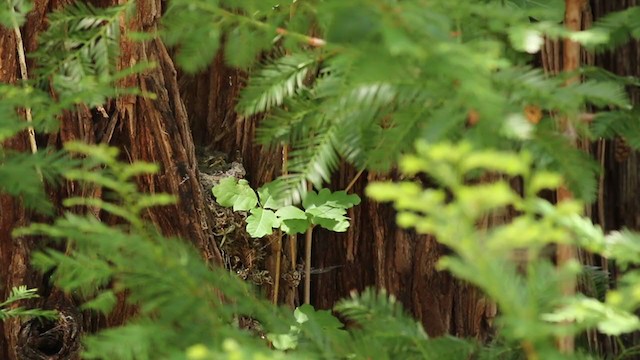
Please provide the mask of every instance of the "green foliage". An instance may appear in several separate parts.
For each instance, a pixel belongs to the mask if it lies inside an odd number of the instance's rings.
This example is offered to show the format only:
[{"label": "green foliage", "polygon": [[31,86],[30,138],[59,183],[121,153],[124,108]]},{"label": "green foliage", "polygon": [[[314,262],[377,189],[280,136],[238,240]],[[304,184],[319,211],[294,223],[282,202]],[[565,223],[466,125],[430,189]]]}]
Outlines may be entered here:
[{"label": "green foliage", "polygon": [[601,19],[599,19],[595,25],[596,29],[603,32],[608,38],[608,43],[611,45],[620,45],[632,38],[636,38],[640,37],[640,21],[638,20],[640,17],[640,7],[635,6],[621,11],[611,13]]},{"label": "green foliage", "polygon": [[[526,0],[453,2],[444,0],[388,2],[373,0],[276,3],[267,1],[259,2],[196,1],[174,0],[164,21],[167,41],[180,47],[178,62],[188,70],[200,69],[210,62],[216,52],[221,34],[228,33],[224,55],[229,64],[244,66],[254,63],[258,53],[271,48],[271,56],[261,57],[241,94],[236,110],[243,116],[265,115],[258,130],[258,139],[265,144],[290,146],[289,174],[282,178],[284,192],[295,202],[302,200],[309,182],[320,190],[342,158],[358,167],[374,170],[389,170],[418,138],[433,141],[464,138],[480,147],[489,146],[504,149],[526,148],[550,134],[551,138],[536,154],[542,156],[538,165],[563,173],[575,195],[589,202],[595,198],[594,163],[582,157],[551,124],[554,118],[565,117],[572,119],[587,106],[629,108],[629,102],[619,79],[593,78],[581,83],[564,86],[568,75],[552,77],[530,68],[531,54],[539,52],[544,36],[569,38],[591,47],[609,47],[621,38],[639,34],[634,23],[636,7],[607,17],[590,30],[573,33],[562,28],[564,0],[530,1]],[[524,109],[532,104],[550,117],[543,117],[543,132],[534,131],[523,115]],[[467,123],[471,115],[480,121],[470,128]],[[580,135],[588,138],[589,132],[576,124]],[[321,39],[309,37],[305,34],[318,34]],[[556,155],[567,154],[568,161]]]},{"label": "green foliage", "polygon": [[[0,191],[21,198],[26,206],[44,213],[50,212],[52,208],[44,193],[40,177],[55,185],[61,172],[73,166],[73,162],[61,152],[51,151],[40,152],[36,154],[20,153],[6,148],[3,144],[0,148]],[[0,84],[0,112],[4,115],[0,116],[0,141],[6,141],[26,129],[28,124],[19,115],[22,107],[26,106],[33,109],[34,116],[32,124],[37,131],[48,131],[55,128],[54,117],[61,109],[43,92],[28,86],[21,87],[7,84]]]},{"label": "green foliage", "polygon": [[63,100],[75,103],[83,103],[93,107],[105,103],[107,99],[126,92],[135,93],[135,89],[119,89],[114,86],[115,81],[149,66],[143,63],[131,69],[116,71],[116,62],[119,54],[120,38],[120,21],[133,7],[132,0],[119,6],[104,8],[97,8],[88,3],[77,1],[48,16],[49,28],[38,37],[39,44],[38,49],[30,55],[38,61],[37,76],[50,81],[53,88]]},{"label": "green foliage", "polygon": [[13,306],[14,303],[24,300],[37,298],[36,289],[29,289],[25,286],[13,287],[10,294],[6,300],[0,303],[0,321],[3,321],[13,317],[39,317],[52,319],[57,317],[57,312],[49,310],[29,309]]},{"label": "green foliage", "polygon": [[277,106],[281,106],[286,100],[293,97],[306,88],[304,82],[318,60],[313,57],[313,54],[301,52],[295,54],[287,55],[277,58],[266,66],[249,79],[247,86],[243,91],[243,97],[241,97],[237,106],[242,115],[249,116],[269,110]]},{"label": "green foliage", "polygon": [[266,209],[259,208],[255,208],[250,211],[251,215],[247,219],[247,224],[246,229],[249,234],[253,237],[262,237],[268,235],[272,233],[274,227],[279,227],[279,220],[273,211]]},{"label": "green foliage", "polygon": [[625,139],[628,144],[635,149],[640,149],[640,125],[637,120],[639,115],[637,109],[627,110],[605,112],[598,114],[597,119],[590,128],[595,136],[612,139],[616,136],[619,136]]},{"label": "green foliage", "polygon": [[[398,211],[397,222],[400,226],[435,235],[438,241],[451,249],[453,253],[440,259],[438,266],[479,287],[496,302],[501,310],[501,335],[510,342],[534,347],[527,352],[546,358],[556,357],[555,336],[578,333],[592,327],[605,334],[615,335],[640,330],[640,319],[632,312],[639,307],[638,297],[629,297],[638,285],[632,279],[639,275],[632,270],[621,289],[609,292],[604,300],[577,295],[570,297],[560,294],[562,284],[576,275],[580,267],[573,261],[556,269],[544,251],[551,245],[572,244],[620,261],[623,266],[638,263],[638,235],[628,232],[604,235],[601,229],[580,215],[582,207],[579,202],[567,200],[554,205],[537,195],[543,189],[557,189],[563,182],[558,174],[535,169],[530,152],[517,153],[475,149],[467,143],[456,145],[443,143],[431,145],[421,142],[416,145],[416,155],[405,155],[400,164],[402,172],[410,177],[424,172],[441,187],[425,189],[415,180],[396,183],[373,183],[366,190],[375,200],[392,201]],[[478,229],[476,225],[481,218],[493,214],[510,214],[508,222],[486,229]],[[491,182],[468,182],[483,173],[494,174]],[[509,184],[512,177],[522,180],[522,191],[518,192]]]},{"label": "green foliage", "polygon": [[[624,135],[635,148],[640,144],[624,86],[637,86],[638,81],[582,70],[586,81],[566,86],[566,81],[576,73],[552,77],[528,65],[545,38],[569,38],[598,50],[639,35],[638,7],[612,14],[588,31],[569,33],[559,24],[563,1],[425,1],[333,0],[283,3],[261,0],[170,0],[163,20],[165,41],[176,48],[176,59],[189,73],[205,68],[223,43],[226,63],[243,68],[255,66],[236,108],[242,116],[264,116],[257,134],[263,144],[290,146],[289,175],[274,184],[253,191],[245,180],[223,179],[212,191],[221,205],[248,212],[247,229],[252,236],[266,236],[278,227],[287,233],[300,233],[315,225],[342,232],[350,225],[345,211],[360,202],[359,197],[322,188],[342,158],[362,169],[389,170],[399,162],[408,181],[372,185],[367,191],[378,200],[395,202],[399,225],[435,235],[452,252],[440,261],[440,267],[479,287],[500,306],[499,341],[489,350],[464,340],[447,337],[431,340],[386,292],[369,290],[338,303],[333,310],[351,323],[348,328],[328,311],[304,306],[293,312],[268,303],[246,284],[222,269],[212,269],[188,243],[164,236],[142,217],[149,207],[171,204],[171,195],[139,193],[133,178],[158,170],[153,164],[121,164],[116,149],[75,143],[65,145],[76,157],[45,151],[31,155],[0,149],[0,191],[22,197],[27,205],[48,209],[38,174],[49,183],[60,177],[102,188],[110,197],[65,199],[65,207],[88,206],[120,220],[112,227],[91,216],[68,212],[50,224],[33,224],[14,235],[37,235],[69,243],[65,253],[50,247],[34,255],[33,264],[43,271],[52,271],[55,284],[84,302],[83,309],[108,314],[123,295],[140,313],[126,324],[85,337],[84,357],[90,359],[297,359],[373,358],[378,359],[495,358],[496,354],[559,359],[554,338],[591,329],[614,335],[640,329],[640,321],[634,313],[640,306],[639,235],[625,230],[607,235],[581,215],[582,202],[570,201],[554,205],[537,195],[541,190],[558,188],[565,181],[582,200],[593,200],[597,167],[557,130],[556,118],[568,119],[582,137]],[[49,15],[50,28],[40,36],[35,80],[18,86],[0,85],[0,140],[8,140],[27,127],[18,114],[26,107],[33,109],[36,131],[54,130],[58,114],[79,104],[96,106],[119,94],[138,92],[114,87],[117,80],[146,66],[116,71],[120,26],[133,3],[105,9],[77,2]],[[573,262],[557,269],[546,254],[556,244],[574,244],[617,261],[626,271],[618,287],[599,298],[561,296],[560,285],[577,275],[581,268]],[[23,24],[31,2],[10,0],[0,6],[0,24],[12,28]],[[20,287],[0,306],[1,316],[50,314],[6,307],[35,293]],[[599,115],[590,129],[577,123],[578,115],[588,107],[615,109],[607,115]],[[476,223],[486,215],[514,215],[507,223],[479,230]],[[267,340],[238,326],[240,317],[255,319]],[[417,179],[425,172],[440,188],[424,189]],[[484,173],[503,176],[492,182],[477,182]],[[540,119],[527,119],[527,107],[540,110]],[[302,208],[282,200],[283,188]],[[522,181],[522,192],[515,191],[510,182]],[[467,141],[457,146],[441,141],[463,139]],[[307,182],[318,190],[307,192]]]},{"label": "green foliage", "polygon": [[[48,15],[49,27],[38,36],[39,50],[29,55],[37,59],[36,71],[29,71],[31,80],[17,85],[0,84],[0,111],[3,115],[0,119],[0,142],[10,139],[31,125],[37,133],[56,131],[58,124],[58,118],[64,111],[74,110],[76,105],[85,104],[92,106],[101,105],[116,94],[137,93],[132,89],[120,89],[115,86],[115,81],[127,75],[148,67],[144,64],[120,71],[114,70],[120,39],[120,19],[131,9],[132,3],[112,8],[99,9],[82,2],[76,2]],[[60,152],[49,149],[33,154],[18,153],[4,148],[6,143],[0,146],[0,191],[21,198],[26,206],[40,212],[51,213],[52,207],[44,193],[42,179],[53,186],[58,182],[61,174],[74,167],[76,162]],[[32,8],[31,1],[11,0],[0,2],[0,25],[12,28],[23,23],[25,14]],[[24,108],[30,108],[33,115],[33,121],[30,125],[23,120]],[[52,96],[49,85],[54,91],[56,96]]]},{"label": "green foliage", "polygon": [[[232,1],[178,0],[172,0],[169,4],[163,20],[166,29],[163,33],[165,42],[169,45],[178,45],[178,51],[176,57],[186,71],[193,72],[200,70],[209,64],[219,48],[223,32],[227,31],[226,53],[234,55],[226,57],[227,61],[236,66],[244,67],[250,65],[261,51],[270,47],[275,29],[260,21],[263,17],[283,18],[285,6],[275,6],[278,2],[266,1],[244,1],[240,3]],[[272,29],[270,33],[263,30]]]},{"label": "green foliage", "polygon": [[258,197],[245,179],[238,180],[232,177],[228,177],[223,179],[222,179],[218,185],[212,188],[212,192],[219,204],[225,207],[233,207],[233,211],[248,211],[256,207],[258,201]]},{"label": "green foliage", "polygon": [[[178,239],[166,238],[142,217],[149,207],[171,204],[174,198],[165,194],[141,194],[133,181],[136,176],[157,171],[157,166],[144,163],[124,164],[118,160],[118,151],[103,145],[93,146],[80,143],[67,143],[63,152],[40,151],[36,154],[17,153],[1,148],[0,183],[3,191],[23,198],[29,204],[44,209],[46,202],[38,174],[50,183],[66,180],[101,188],[105,198],[72,197],[63,201],[65,207],[86,206],[119,221],[114,225],[107,225],[95,217],[95,211],[83,216],[69,211],[48,224],[34,224],[14,232],[14,236],[36,236],[66,242],[66,251],[47,247],[33,255],[32,262],[39,270],[51,272],[53,283],[82,303],[83,310],[109,314],[122,296],[139,309],[137,316],[122,326],[110,328],[84,338],[83,359],[147,359],[168,358],[185,359],[254,357],[275,358],[360,358],[371,352],[364,341],[350,342],[350,332],[329,311],[316,311],[309,307],[302,307],[292,314],[288,309],[275,307],[257,295],[247,284],[222,269],[212,269],[190,245]],[[36,131],[54,131],[58,114],[79,104],[98,105],[114,95],[136,91],[115,89],[114,81],[126,73],[114,71],[120,20],[130,5],[101,10],[78,2],[50,15],[50,29],[40,36],[40,51],[34,55],[41,64],[32,83],[1,86],[0,108],[4,112],[0,125],[1,140],[10,139],[27,126],[18,115],[24,106],[33,109]],[[259,189],[257,195],[242,181],[227,180],[222,184],[221,201],[262,218],[259,212],[274,214],[290,232],[300,231],[298,220],[343,231],[349,225],[345,210],[359,202],[358,196],[325,190],[310,193],[305,200],[305,210],[283,205],[270,186]],[[255,319],[270,337],[286,336],[293,326],[298,326],[287,351],[271,349],[266,341],[237,326],[240,317]],[[2,319],[11,316],[52,316],[53,313],[9,307],[13,302],[36,296],[33,290],[18,287],[7,301],[0,304]],[[345,313],[355,306],[365,311],[369,306],[378,310],[387,305],[379,300],[374,303],[364,298],[340,307]],[[401,321],[413,331],[420,326],[405,317]],[[383,334],[378,338],[383,348],[385,340],[395,342]],[[48,85],[52,85],[56,98],[50,97]],[[394,346],[393,352],[401,355],[403,350]],[[376,335],[375,329],[369,329],[369,334]],[[257,2],[256,9],[265,8]],[[15,7],[21,12],[27,7]]]},{"label": "green foliage", "polygon": [[328,189],[322,189],[318,192],[310,191],[302,202],[303,210],[299,208],[285,203],[272,195],[276,183],[268,184],[257,190],[258,196],[245,179],[238,180],[232,177],[228,177],[221,180],[212,190],[218,204],[224,207],[233,207],[233,211],[249,211],[250,215],[246,220],[247,224],[246,229],[251,236],[257,238],[272,234],[274,228],[279,228],[287,234],[304,233],[309,227],[317,225],[336,232],[345,232],[349,226],[349,219],[346,215],[348,209],[360,203],[360,198],[354,194],[348,194],[344,191],[332,192]]},{"label": "green foliage", "polygon": [[26,15],[30,12],[33,7],[32,1],[27,0],[7,0],[0,3],[0,25],[9,28],[13,28],[18,27],[23,25],[26,19]]},{"label": "green foliage", "polygon": [[511,5],[519,9],[527,11],[529,16],[537,20],[544,20],[556,22],[562,22],[565,9],[565,2],[561,0],[538,0],[534,1],[530,0],[509,0],[506,5]]},{"label": "green foliage", "polygon": [[[141,219],[141,214],[146,208],[170,203],[173,197],[163,194],[141,194],[131,181],[136,175],[155,171],[158,167],[141,163],[126,165],[116,160],[118,153],[115,149],[75,143],[67,145],[69,150],[87,156],[81,167],[66,172],[66,178],[101,186],[113,194],[113,202],[88,198],[71,198],[64,202],[68,206],[85,205],[95,207],[123,219],[121,226],[108,226],[91,215],[83,216],[67,213],[52,224],[34,224],[15,233],[19,235],[37,234],[70,242],[74,252],[68,255],[53,249],[48,249],[35,255],[33,259],[34,264],[43,271],[55,269],[54,280],[62,289],[79,294],[90,302],[84,307],[106,313],[110,313],[114,295],[126,291],[130,302],[139,305],[142,317],[120,328],[110,329],[87,339],[85,358],[141,359],[163,357],[196,343],[224,337],[242,331],[231,326],[235,314],[259,317],[266,316],[265,324],[269,324],[272,313],[264,301],[254,297],[247,286],[222,269],[211,271],[209,267],[191,247],[179,240],[165,238]],[[235,306],[223,306],[221,295],[234,299],[245,297],[255,299]],[[177,337],[173,336],[178,330],[189,328],[191,335]],[[116,284],[112,289],[105,286],[110,283]],[[120,346],[107,346],[117,341]],[[229,325],[224,329],[220,329],[223,323]],[[247,336],[238,333],[239,338]]]},{"label": "green foliage", "polygon": [[[126,164],[118,161],[118,151],[112,148],[68,142],[67,150],[84,158],[81,165],[64,173],[66,178],[104,188],[112,194],[109,202],[90,198],[72,198],[65,201],[66,206],[87,205],[120,217],[119,225],[108,226],[91,215],[78,215],[68,212],[51,224],[35,224],[15,232],[18,236],[38,235],[70,243],[66,253],[49,248],[34,255],[33,264],[43,271],[52,271],[55,284],[84,302],[83,309],[107,314],[112,311],[116,297],[126,293],[128,302],[139,307],[139,314],[124,325],[107,329],[85,337],[83,358],[137,360],[164,358],[189,359],[234,359],[238,358],[275,359],[315,359],[362,358],[378,354],[380,359],[419,358],[423,355],[464,359],[474,350],[474,346],[462,340],[449,338],[429,340],[420,325],[405,314],[398,303],[384,292],[367,291],[337,305],[335,311],[359,326],[355,329],[348,329],[328,310],[317,311],[307,304],[292,312],[287,308],[279,308],[260,298],[248,284],[221,268],[211,268],[189,244],[179,239],[166,238],[140,217],[148,207],[168,204],[172,198],[163,194],[140,194],[132,180],[137,175],[156,171],[158,167],[142,163]],[[308,208],[327,206],[346,208],[358,203],[360,198],[340,192],[332,193],[327,190],[317,193],[306,199]],[[249,317],[259,322],[261,330],[273,344],[273,350],[267,342],[236,325],[239,317]],[[263,187],[260,200],[267,204],[267,192]],[[222,186],[238,185],[227,180]],[[374,339],[376,346],[371,348],[370,339]],[[252,210],[271,211],[262,208]]]}]

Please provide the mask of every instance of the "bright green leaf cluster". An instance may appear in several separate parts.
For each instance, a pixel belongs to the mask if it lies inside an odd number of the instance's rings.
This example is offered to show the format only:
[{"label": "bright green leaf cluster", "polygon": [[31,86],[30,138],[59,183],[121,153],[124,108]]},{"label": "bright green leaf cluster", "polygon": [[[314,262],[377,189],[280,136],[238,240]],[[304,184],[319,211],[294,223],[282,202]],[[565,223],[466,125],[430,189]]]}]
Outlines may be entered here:
[{"label": "bright green leaf cluster", "polygon": [[223,207],[233,207],[233,211],[248,211],[256,207],[258,201],[258,197],[245,179],[238,180],[232,177],[228,177],[221,180],[219,184],[212,189],[212,193],[216,197],[216,201]]},{"label": "bright green leaf cluster", "polygon": [[304,233],[309,227],[317,225],[332,231],[345,232],[349,226],[349,219],[346,215],[348,209],[360,203],[360,198],[354,194],[348,194],[344,191],[332,192],[328,189],[322,189],[318,192],[312,191],[308,192],[302,203],[304,210],[292,205],[286,205],[280,200],[272,195],[272,185],[266,185],[258,190],[258,196],[245,179],[238,180],[232,177],[228,177],[221,180],[212,190],[218,204],[224,207],[233,207],[233,211],[247,211],[251,214],[246,219],[247,224],[246,230],[253,237],[261,237],[272,234],[274,228],[279,228],[287,234]]}]

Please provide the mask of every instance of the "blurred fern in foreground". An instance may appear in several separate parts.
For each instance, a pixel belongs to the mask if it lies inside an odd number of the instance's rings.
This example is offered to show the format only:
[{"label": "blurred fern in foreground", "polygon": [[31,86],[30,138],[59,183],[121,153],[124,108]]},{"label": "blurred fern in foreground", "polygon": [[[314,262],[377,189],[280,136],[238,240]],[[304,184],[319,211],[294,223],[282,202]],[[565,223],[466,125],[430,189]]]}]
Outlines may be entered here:
[{"label": "blurred fern in foreground", "polygon": [[[36,253],[32,261],[41,271],[53,271],[52,278],[57,286],[84,301],[83,309],[107,314],[112,310],[118,296],[126,294],[127,301],[140,309],[140,314],[121,327],[114,327],[86,337],[84,359],[156,359],[160,358],[217,359],[244,357],[326,359],[374,356],[378,359],[421,358],[426,354],[463,359],[474,350],[474,345],[458,339],[429,339],[419,323],[405,315],[399,304],[382,292],[368,291],[337,304],[335,310],[358,326],[349,330],[328,311],[317,311],[308,305],[299,308],[293,313],[287,308],[280,308],[259,297],[248,284],[222,268],[211,269],[191,245],[179,239],[166,238],[141,217],[146,208],[170,203],[173,198],[164,194],[140,194],[132,181],[136,175],[157,171],[157,166],[143,163],[125,164],[117,161],[118,151],[109,147],[70,143],[66,149],[83,157],[82,166],[65,172],[68,179],[100,186],[111,195],[109,201],[91,198],[73,198],[65,200],[65,206],[87,205],[121,218],[119,225],[106,225],[91,215],[80,216],[69,212],[51,224],[35,224],[17,231],[15,235],[40,235],[60,241],[68,241],[68,252],[49,249]],[[251,330],[240,328],[239,318],[251,318],[259,324]],[[375,339],[376,347],[371,347],[370,340]]]},{"label": "blurred fern in foreground", "polygon": [[[581,215],[582,205],[577,201],[564,201],[555,205],[537,195],[541,190],[558,188],[563,180],[558,174],[536,169],[530,154],[475,149],[468,143],[453,144],[443,143],[430,145],[422,142],[416,146],[416,154],[403,157],[400,164],[402,172],[410,178],[423,173],[434,179],[440,188],[424,189],[417,178],[396,183],[373,183],[367,189],[367,194],[380,201],[391,201],[398,211],[397,222],[400,226],[435,235],[437,241],[452,249],[452,254],[441,258],[438,266],[477,286],[495,301],[500,309],[499,335],[511,343],[518,344],[529,359],[542,358],[546,359],[561,358],[556,346],[556,337],[595,328],[602,333],[614,336],[640,330],[640,320],[634,313],[640,306],[638,271],[633,269],[624,275],[620,288],[608,292],[604,301],[579,294],[570,297],[562,294],[562,284],[580,273],[581,265],[574,260],[556,268],[544,249],[559,244],[572,244],[617,261],[625,267],[640,262],[640,235],[626,231],[605,236],[600,228]],[[476,224],[487,214],[513,214],[508,223],[480,230]],[[481,174],[493,174],[495,181],[476,183]],[[521,183],[522,191],[516,191],[512,186],[516,179]],[[572,358],[565,353],[562,358]]]}]

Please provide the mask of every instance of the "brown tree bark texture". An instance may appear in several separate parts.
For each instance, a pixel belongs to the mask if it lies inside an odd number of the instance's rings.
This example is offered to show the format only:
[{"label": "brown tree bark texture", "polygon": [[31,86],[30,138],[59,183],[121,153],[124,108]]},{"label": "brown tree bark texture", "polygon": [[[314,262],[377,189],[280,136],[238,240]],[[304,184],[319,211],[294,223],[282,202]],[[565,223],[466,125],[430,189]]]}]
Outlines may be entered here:
[{"label": "brown tree bark texture", "polygon": [[[164,45],[159,40],[143,43],[122,40],[120,65],[122,69],[143,60],[155,61],[158,65],[154,70],[126,79],[122,85],[139,87],[143,90],[157,94],[157,101],[147,98],[128,96],[104,105],[116,125],[113,135],[108,132],[108,122],[94,110],[79,108],[77,112],[64,114],[61,118],[59,132],[46,137],[46,145],[57,147],[70,140],[78,140],[90,143],[104,141],[121,148],[124,159],[154,162],[162,167],[157,175],[139,177],[141,191],[173,193],[179,201],[175,206],[150,209],[146,216],[167,235],[175,235],[191,241],[211,264],[221,264],[221,257],[209,230],[212,218],[205,210],[204,199],[199,183],[193,142],[185,108],[178,91],[176,69]],[[27,225],[35,218],[23,209],[19,200],[0,195],[0,296],[6,296],[11,287],[24,284],[33,287],[47,288],[46,280],[29,266],[29,257],[36,245],[33,239],[13,239],[9,236],[14,228]],[[46,13],[72,2],[65,0],[36,0],[34,9],[22,30],[27,52],[35,50],[38,33],[46,27]],[[18,71],[15,41],[11,31],[0,27],[0,82],[16,83]],[[136,14],[127,25],[134,30],[152,30],[156,28],[164,2],[160,0],[138,0],[136,6]],[[135,308],[125,305],[123,297],[111,315],[106,318],[95,316],[84,316],[83,330],[90,331],[122,323],[135,312]],[[17,333],[20,325],[18,321],[8,321],[0,329],[0,359],[16,359]],[[100,196],[99,190],[68,183],[60,189],[50,189],[51,198],[61,214],[60,200],[71,195],[82,195]],[[54,290],[33,305],[55,308],[75,305],[74,301]],[[26,136],[21,135],[7,142],[5,146],[21,150],[27,150]],[[97,6],[117,5],[120,0],[92,1]],[[102,214],[95,214],[108,222],[116,221]],[[37,65],[30,61],[29,68]]]},{"label": "brown tree bark texture", "polygon": [[[628,146],[618,139],[611,141],[607,141],[605,147],[604,158],[602,194],[596,207],[600,212],[599,217],[605,230],[618,230],[626,227],[633,230],[640,230],[640,199],[638,195],[640,188],[640,157],[637,151],[629,151]],[[631,40],[615,51],[598,54],[594,57],[594,63],[618,75],[640,77],[640,40]],[[590,0],[590,8],[594,21],[613,11],[623,10],[640,4],[637,0]],[[640,343],[640,333],[637,332],[624,337],[625,346],[630,347]],[[640,104],[640,90],[636,87],[627,87],[627,91],[633,104]],[[613,283],[621,275],[612,266],[610,269]],[[604,350],[619,350],[616,344],[610,345],[605,343]]]},{"label": "brown tree bark texture", "polygon": [[[613,141],[599,140],[595,145],[581,140],[579,146],[600,162],[602,174],[597,203],[587,209],[587,214],[607,231],[616,230],[626,227],[633,229],[640,229],[640,203],[637,199],[639,167],[637,153],[631,152],[622,162],[618,153],[627,153],[629,149],[620,149],[626,147],[617,139]],[[600,66],[619,75],[640,76],[640,42],[630,41],[615,51],[602,54],[595,54],[582,50],[581,64]],[[582,29],[589,29],[596,20],[611,12],[622,10],[638,5],[638,1],[616,0],[592,0],[584,3],[582,11]],[[590,331],[576,341],[581,345],[600,355],[612,356],[621,350],[614,338],[605,336],[594,331]],[[547,41],[541,55],[542,66],[549,74],[557,74],[561,71],[563,54],[559,41]],[[607,260],[580,250],[577,257],[582,264],[598,267],[610,273],[611,284],[615,284],[618,275],[615,266],[610,266]],[[640,99],[640,93],[637,88],[627,88],[633,104],[637,104]],[[587,284],[578,283],[578,290],[594,297],[594,289]],[[637,344],[639,338],[637,333],[624,338],[628,346]]]}]

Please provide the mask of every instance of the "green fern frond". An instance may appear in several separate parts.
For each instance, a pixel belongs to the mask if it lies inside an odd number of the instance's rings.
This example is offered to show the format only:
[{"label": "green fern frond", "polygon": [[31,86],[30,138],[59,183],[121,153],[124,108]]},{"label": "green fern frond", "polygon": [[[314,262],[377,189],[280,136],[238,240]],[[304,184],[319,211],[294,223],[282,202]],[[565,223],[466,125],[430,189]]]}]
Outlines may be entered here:
[{"label": "green fern frond", "polygon": [[57,317],[57,312],[49,310],[30,309],[26,309],[22,307],[11,306],[11,309],[9,306],[23,300],[33,299],[39,297],[36,289],[29,289],[25,286],[13,287],[8,297],[5,301],[0,302],[0,322],[14,317],[34,317],[47,318],[51,319]]},{"label": "green fern frond", "polygon": [[0,151],[0,154],[5,155],[4,159],[0,160],[0,191],[7,194],[22,198],[26,206],[37,211],[44,213],[49,213],[52,209],[51,204],[48,200],[43,187],[40,176],[53,185],[59,182],[61,174],[74,166],[75,162],[71,161],[63,152],[55,152],[51,153],[41,152],[35,154],[25,153],[19,153],[7,151]]},{"label": "green fern frond", "polygon": [[246,87],[242,93],[237,106],[237,111],[244,116],[249,116],[269,110],[274,107],[282,105],[284,100],[293,96],[302,89],[306,87],[304,82],[310,72],[313,68],[317,61],[313,53],[305,52],[297,53],[283,56],[270,62],[259,70],[255,75],[251,77]]},{"label": "green fern frond", "polygon": [[[14,231],[14,236],[43,235],[50,239],[67,241],[73,250],[69,254],[50,249],[34,254],[34,264],[43,271],[54,270],[52,278],[61,289],[72,292],[95,306],[109,284],[113,284],[111,296],[127,290],[127,300],[139,307],[141,320],[119,328],[110,329],[87,339],[86,358],[94,358],[112,355],[118,359],[161,358],[174,356],[196,342],[220,345],[227,336],[242,340],[248,343],[260,341],[249,339],[247,332],[232,325],[236,316],[248,316],[259,320],[267,331],[282,331],[283,310],[276,309],[265,300],[259,298],[250,287],[223,269],[212,270],[191,245],[178,239],[166,239],[156,229],[140,220],[141,211],[145,206],[164,205],[163,201],[149,200],[159,194],[147,195],[137,193],[137,186],[130,186],[135,175],[152,171],[157,167],[138,163],[124,164],[117,161],[118,152],[108,148],[77,143],[68,145],[69,149],[90,157],[83,166],[66,172],[67,178],[107,186],[112,189],[115,203],[91,202],[87,204],[118,214],[125,214],[125,222],[118,226],[108,225],[90,215],[82,216],[68,213],[51,224],[33,224],[27,228]],[[118,350],[106,345],[113,341],[119,341]],[[67,205],[78,205],[80,201],[67,201]],[[177,339],[174,334],[190,329]],[[100,306],[100,311],[108,312],[108,307]],[[223,305],[223,299],[232,303]],[[145,205],[136,207],[138,201]],[[166,271],[157,272],[160,267]]]},{"label": "green fern frond", "polygon": [[51,79],[54,87],[61,97],[77,98],[74,103],[84,102],[94,106],[105,102],[105,98],[115,94],[112,84],[119,52],[120,22],[121,17],[128,12],[133,2],[129,2],[119,6],[104,8],[98,8],[84,2],[75,2],[49,15],[49,28],[39,36],[39,49],[30,55],[39,63],[35,74],[42,79]]},{"label": "green fern frond", "polygon": [[597,50],[606,50],[621,45],[631,37],[636,38],[640,38],[640,7],[634,6],[621,11],[613,12],[600,19],[597,20],[593,26],[593,29],[604,32],[609,38],[606,46],[597,47]]},{"label": "green fern frond", "polygon": [[[83,358],[90,359],[104,359],[105,357],[114,359],[131,360],[151,359],[161,356],[168,356],[168,350],[172,335],[168,329],[156,323],[148,321],[137,321],[117,328],[105,330],[95,335],[85,339],[87,349],[83,353]],[[118,346],[113,346],[113,344],[118,344]]]},{"label": "green fern frond", "polygon": [[640,121],[638,121],[640,114],[640,112],[636,110],[624,111],[626,110],[621,110],[617,111],[611,111],[599,113],[591,125],[591,130],[594,137],[601,137],[611,139],[617,136],[624,138],[631,147],[637,150],[640,150]]},{"label": "green fern frond", "polygon": [[[378,291],[370,288],[359,294],[353,293],[350,298],[342,299],[333,309],[338,312],[350,320],[355,322],[361,327],[363,331],[379,331],[385,328],[385,332],[394,333],[398,336],[405,336],[416,337],[426,339],[427,335],[422,328],[422,326],[404,312],[402,306],[393,295],[389,296],[385,290]],[[387,325],[383,327],[378,326],[385,322]]]},{"label": "green fern frond", "polygon": [[[465,340],[448,337],[429,339],[421,325],[405,313],[401,305],[393,296],[389,296],[384,290],[380,291],[369,288],[360,294],[352,294],[351,297],[340,301],[333,309],[338,312],[356,324],[358,330],[354,332],[353,347],[360,357],[373,356],[377,358],[395,359],[399,356],[409,359],[467,359],[475,347]],[[380,346],[371,347],[372,342]]]},{"label": "green fern frond", "polygon": [[578,280],[583,292],[588,296],[591,296],[601,301],[604,301],[606,293],[609,290],[610,276],[609,272],[605,271],[601,267],[584,265]]},{"label": "green fern frond", "polygon": [[401,110],[390,116],[387,124],[382,124],[376,138],[377,143],[373,145],[367,152],[366,158],[365,162],[368,168],[378,171],[389,171],[401,155],[410,150],[412,146],[418,138],[426,136],[438,136],[441,140],[444,136],[441,132],[439,135],[435,129],[437,121],[448,128],[453,128],[461,124],[456,122],[454,117],[446,117],[428,116],[426,110],[415,109],[412,105],[407,105],[407,108]]},{"label": "green fern frond", "polygon": [[583,200],[588,203],[594,201],[597,188],[597,175],[600,171],[600,167],[595,161],[582,151],[571,146],[563,136],[552,133],[539,127],[539,131],[534,141],[527,143],[525,147],[533,152],[538,160],[539,165],[545,168],[556,171],[563,175],[567,182],[569,189],[573,192],[576,197]]},{"label": "green fern frond", "polygon": [[594,105],[598,107],[611,106],[616,106],[621,108],[628,109],[631,107],[627,94],[623,86],[619,83],[608,81],[587,80],[578,84],[567,87],[566,89],[572,93],[572,97]]},{"label": "green fern frond", "polygon": [[314,129],[318,127],[317,123],[321,121],[322,115],[320,110],[321,104],[319,101],[309,98],[309,96],[302,95],[285,101],[282,107],[274,108],[261,120],[259,126],[256,130],[256,141],[264,146],[286,144],[292,144],[309,136],[310,132]]},{"label": "green fern frond", "polygon": [[591,66],[585,65],[580,70],[580,74],[584,76],[588,79],[598,80],[596,81],[614,82],[626,86],[640,87],[640,78],[633,76],[624,76],[618,75],[612,72],[600,67],[595,66]]},{"label": "green fern frond", "polygon": [[281,177],[282,181],[292,190],[286,195],[295,202],[299,202],[307,191],[306,186],[308,181],[317,188],[322,187],[323,182],[330,181],[331,174],[338,166],[339,162],[339,158],[336,141],[339,128],[333,124],[327,124],[326,127],[314,134],[309,138],[296,143],[290,153],[289,162],[289,175]]}]

